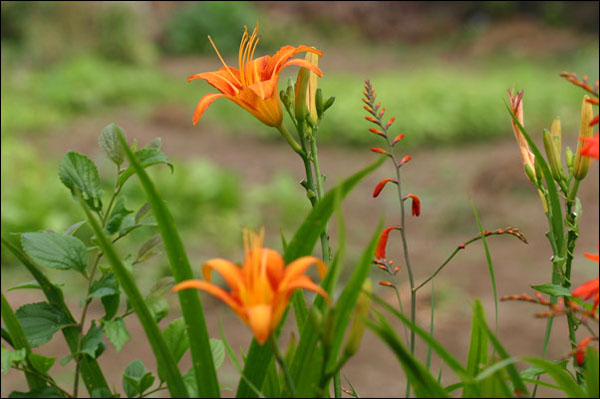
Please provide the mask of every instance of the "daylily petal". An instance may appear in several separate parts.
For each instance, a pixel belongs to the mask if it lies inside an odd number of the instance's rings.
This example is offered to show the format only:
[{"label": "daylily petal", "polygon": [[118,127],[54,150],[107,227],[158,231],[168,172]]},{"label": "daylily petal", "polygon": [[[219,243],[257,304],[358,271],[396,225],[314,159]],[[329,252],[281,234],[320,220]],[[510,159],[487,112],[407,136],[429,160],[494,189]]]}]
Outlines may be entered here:
[{"label": "daylily petal", "polygon": [[331,299],[325,290],[321,287],[312,281],[309,277],[303,275],[296,278],[288,284],[287,283],[286,290],[290,293],[294,290],[298,288],[305,289],[313,291],[322,296],[331,304]]},{"label": "daylily petal", "polygon": [[244,87],[238,94],[236,97],[229,98],[245,109],[266,125],[275,127],[280,126],[283,118],[282,111],[278,95],[276,99],[275,96],[269,98],[263,99],[252,89],[248,87]]},{"label": "daylily petal", "polygon": [[202,290],[207,292],[211,294],[224,302],[236,312],[240,317],[245,318],[243,310],[241,306],[232,295],[227,292],[221,288],[211,283],[199,280],[187,280],[175,285],[172,289],[173,293],[181,290],[194,288]]},{"label": "daylily petal", "polygon": [[188,83],[195,79],[202,79],[221,92],[221,93],[229,95],[235,95],[239,91],[240,87],[235,81],[232,81],[231,76],[225,71],[219,71],[213,72],[198,73],[188,77]]},{"label": "daylily petal", "polygon": [[303,59],[293,58],[295,59],[291,59],[284,63],[281,69],[283,69],[289,66],[293,65],[302,67],[307,69],[313,72],[320,77],[322,77],[322,72],[318,67],[311,63]]},{"label": "daylily petal", "polygon": [[271,284],[274,289],[278,286],[283,276],[284,272],[284,267],[285,263],[281,255],[276,251],[268,248],[264,248],[263,251],[266,252],[267,275]]},{"label": "daylily petal", "polygon": [[265,69],[269,74],[278,74],[283,67],[282,66],[287,60],[295,55],[300,52],[312,52],[322,57],[322,52],[312,47],[301,45],[297,47],[289,46],[290,45],[279,48],[281,49],[275,53],[269,62]]},{"label": "daylily petal", "polygon": [[194,112],[193,117],[193,124],[196,125],[204,112],[212,102],[218,98],[226,96],[224,94],[212,93],[213,94],[208,94],[203,97],[198,103]]},{"label": "daylily petal", "polygon": [[268,339],[272,330],[271,326],[272,324],[272,307],[268,305],[257,305],[248,307],[245,309],[247,317],[247,323],[253,331],[256,339],[261,345]]},{"label": "daylily petal", "polygon": [[202,273],[204,278],[207,282],[211,282],[211,272],[214,270],[219,273],[234,292],[239,292],[244,291],[244,282],[239,267],[233,263],[227,260],[219,258],[211,259],[204,263],[202,267]]},{"label": "daylily petal", "polygon": [[325,263],[321,260],[315,257],[309,256],[299,258],[291,263],[285,268],[283,277],[280,284],[279,290],[286,290],[288,285],[292,283],[296,279],[300,276],[305,273],[308,268],[313,265],[317,267],[320,278],[323,278],[326,273],[327,267]]}]

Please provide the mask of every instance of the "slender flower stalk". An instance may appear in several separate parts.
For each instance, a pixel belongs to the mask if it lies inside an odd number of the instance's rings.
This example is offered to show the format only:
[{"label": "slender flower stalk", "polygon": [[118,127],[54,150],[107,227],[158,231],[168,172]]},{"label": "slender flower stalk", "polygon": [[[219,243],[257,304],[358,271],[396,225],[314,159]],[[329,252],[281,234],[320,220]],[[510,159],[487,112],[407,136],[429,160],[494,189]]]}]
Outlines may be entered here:
[{"label": "slender flower stalk", "polygon": [[[371,122],[379,126],[377,134],[385,138],[388,145],[389,151],[384,151],[393,163],[396,171],[396,179],[395,179],[401,211],[401,216],[400,229],[402,241],[405,265],[408,273],[411,292],[411,311],[410,315],[412,323],[416,323],[416,295],[414,279],[409,254],[405,228],[405,217],[404,196],[402,190],[400,168],[412,158],[407,155],[398,161],[392,150],[394,144],[396,144],[402,138],[393,141],[389,139],[388,130],[395,119],[393,118],[385,124],[382,119],[385,113],[385,108],[380,108],[380,103],[375,103],[376,95],[369,80],[365,81],[365,88],[363,101],[366,105],[365,109],[373,116]],[[409,343],[411,354],[414,354],[415,348],[415,331],[411,329]],[[410,391],[410,386],[408,383],[407,388],[406,396],[408,396]]]}]

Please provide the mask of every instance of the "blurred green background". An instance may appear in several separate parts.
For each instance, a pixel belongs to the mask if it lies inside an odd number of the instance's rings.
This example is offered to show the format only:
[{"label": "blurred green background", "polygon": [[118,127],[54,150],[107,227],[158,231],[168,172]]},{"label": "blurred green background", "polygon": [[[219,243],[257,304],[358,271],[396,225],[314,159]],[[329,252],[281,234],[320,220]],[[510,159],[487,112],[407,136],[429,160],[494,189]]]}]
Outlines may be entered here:
[{"label": "blurred green background", "polygon": [[[112,189],[114,170],[99,150],[97,140],[103,127],[115,121],[142,145],[159,136],[176,171],[172,174],[164,166],[151,167],[151,173],[175,217],[195,267],[215,255],[240,261],[242,226],[267,226],[267,245],[280,249],[280,230],[289,239],[310,207],[298,182],[303,177],[302,165],[276,133],[227,100],[218,100],[208,108],[198,126],[192,126],[192,113],[200,97],[215,90],[203,81],[185,81],[193,73],[217,70],[221,65],[206,36],[210,34],[226,61],[235,65],[244,24],[251,29],[259,22],[262,37],[255,56],[271,54],[282,46],[306,44],[322,50],[320,86],[326,96],[337,97],[319,130],[320,156],[328,188],[374,159],[368,147],[382,144],[368,130],[361,101],[364,79],[370,79],[389,116],[395,116],[394,132],[407,134],[400,150],[414,155],[406,173],[407,189],[422,196],[423,215],[409,221],[414,256],[420,263],[416,278],[426,277],[457,244],[477,234],[468,197],[474,198],[489,229],[516,224],[525,231],[532,245],[523,248],[509,240],[497,248],[503,255],[497,276],[502,294],[528,290],[527,283],[549,277],[544,219],[536,194],[523,173],[504,103],[507,88],[524,89],[525,121],[529,132],[540,142],[542,128],[549,127],[555,115],[562,119],[565,143],[575,146],[583,91],[558,76],[563,71],[589,74],[592,85],[598,77],[598,2],[63,2],[1,2],[1,233],[18,242],[17,233],[50,229],[60,232],[84,217],[57,176],[59,161],[68,149],[89,155],[98,165],[106,194]],[[398,219],[398,205],[392,195],[371,199],[374,184],[389,173],[382,168],[351,195],[344,205],[349,242],[348,265],[360,254],[380,215],[386,213],[386,224]],[[447,323],[469,323],[461,295],[478,295],[491,301],[481,252],[461,260],[465,278],[455,273],[453,283],[436,285],[441,297],[461,304]],[[586,218],[582,218],[581,251],[593,251],[598,240],[598,170],[594,165],[589,184],[581,189]],[[30,279],[2,249],[2,288]],[[149,273],[137,273],[143,287],[169,271],[165,255],[154,259]],[[132,232],[132,239],[119,243],[123,253],[132,252],[157,231],[150,229]],[[138,209],[145,199],[134,178],[126,187],[128,209]],[[362,368],[359,375],[385,397],[389,384]],[[511,346],[540,341],[539,330],[528,339],[521,333]],[[298,73],[294,66],[281,73],[280,88]],[[518,262],[532,274],[524,279],[510,270]],[[508,336],[525,323],[521,319],[505,323]],[[65,293],[81,293],[75,283],[64,286]],[[578,276],[596,273],[585,265]],[[447,340],[458,335],[448,328]]]}]

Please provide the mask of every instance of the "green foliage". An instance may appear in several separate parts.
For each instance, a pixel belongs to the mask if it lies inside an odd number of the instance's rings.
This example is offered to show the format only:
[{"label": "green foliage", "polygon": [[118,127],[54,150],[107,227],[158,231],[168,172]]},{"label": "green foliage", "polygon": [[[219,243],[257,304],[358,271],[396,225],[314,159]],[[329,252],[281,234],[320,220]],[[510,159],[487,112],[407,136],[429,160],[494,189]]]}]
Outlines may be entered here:
[{"label": "green foliage", "polygon": [[124,322],[122,318],[118,318],[104,322],[104,329],[107,339],[112,343],[118,353],[122,349],[124,345],[130,338],[130,334],[127,330],[125,326]]},{"label": "green foliage", "polygon": [[249,2],[224,2],[210,1],[191,4],[181,7],[171,14],[167,23],[165,31],[164,47],[168,52],[182,54],[196,54],[207,53],[214,54],[214,50],[207,38],[208,34],[212,37],[220,52],[224,54],[233,54],[239,47],[241,35],[241,29],[245,24],[251,31],[258,20],[259,13],[255,5]]},{"label": "green foliage", "polygon": [[88,254],[85,245],[78,239],[74,237],[55,233],[24,233],[21,240],[23,248],[27,255],[39,264],[50,268],[66,270],[72,269],[83,272],[87,266],[88,260]]},{"label": "green foliage", "polygon": [[147,389],[151,387],[155,379],[151,372],[147,372],[143,363],[139,360],[133,360],[127,367],[123,375],[123,388],[128,398],[143,394]]},{"label": "green foliage", "polygon": [[69,151],[65,156],[62,161],[59,168],[59,175],[60,179],[65,186],[70,189],[74,197],[76,189],[81,192],[84,199],[93,210],[98,211],[102,209],[102,200],[101,202],[102,191],[100,187],[100,181],[97,169],[93,162],[87,156],[75,152]]},{"label": "green foliage", "polygon": [[15,313],[23,329],[29,343],[33,347],[39,346],[49,341],[53,335],[64,327],[72,324],[61,310],[55,306],[45,302],[39,302],[30,304],[24,305],[18,309]]}]

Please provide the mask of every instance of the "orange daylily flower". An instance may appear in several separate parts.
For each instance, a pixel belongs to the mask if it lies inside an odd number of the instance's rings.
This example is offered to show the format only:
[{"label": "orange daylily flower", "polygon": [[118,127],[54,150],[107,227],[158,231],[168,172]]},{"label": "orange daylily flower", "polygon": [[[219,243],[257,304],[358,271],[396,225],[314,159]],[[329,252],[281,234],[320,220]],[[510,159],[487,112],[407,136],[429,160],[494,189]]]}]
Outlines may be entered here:
[{"label": "orange daylily flower", "polygon": [[[311,290],[321,295],[329,301],[329,296],[323,289],[312,281],[305,273],[308,268],[314,264],[317,268],[321,279],[326,274],[326,266],[320,259],[310,256],[302,257],[285,266],[283,258],[277,251],[262,247],[264,235],[264,229],[259,234],[247,228],[244,232],[245,259],[241,268],[228,260],[217,258],[209,260],[202,266],[202,273],[205,281],[199,280],[186,280],[174,286],[172,291],[194,288],[206,291],[224,302],[235,311],[238,316],[252,329],[256,340],[262,345],[277,327],[289,302],[291,295],[295,289],[302,288]],[[219,272],[230,288],[229,292],[210,282],[212,270]]]},{"label": "orange daylily flower", "polygon": [[217,98],[224,97],[232,101],[249,112],[262,122],[269,126],[277,127],[281,126],[283,116],[279,98],[278,85],[279,75],[284,68],[291,65],[296,65],[308,69],[321,77],[322,73],[318,67],[303,59],[289,59],[298,53],[303,52],[312,52],[322,57],[322,52],[314,48],[303,45],[297,47],[289,46],[283,47],[272,56],[265,56],[253,59],[255,49],[260,38],[257,34],[258,26],[250,36],[246,26],[239,49],[239,69],[227,65],[209,36],[211,43],[224,66],[217,71],[194,74],[188,78],[188,82],[198,78],[206,81],[220,92],[205,95],[199,102],[194,112],[193,121],[196,125],[207,108]]}]

